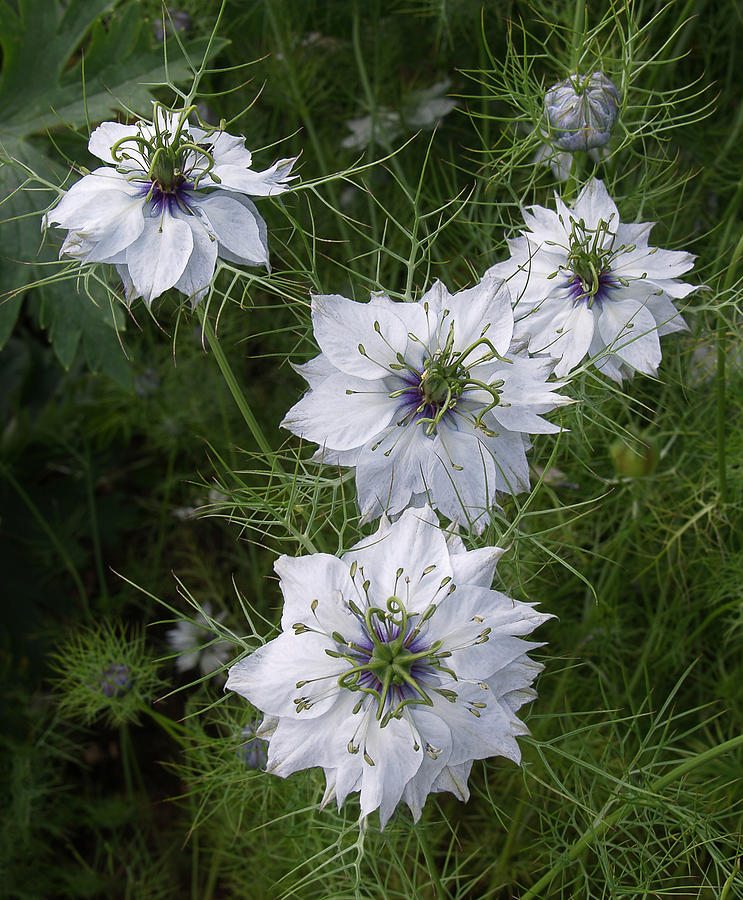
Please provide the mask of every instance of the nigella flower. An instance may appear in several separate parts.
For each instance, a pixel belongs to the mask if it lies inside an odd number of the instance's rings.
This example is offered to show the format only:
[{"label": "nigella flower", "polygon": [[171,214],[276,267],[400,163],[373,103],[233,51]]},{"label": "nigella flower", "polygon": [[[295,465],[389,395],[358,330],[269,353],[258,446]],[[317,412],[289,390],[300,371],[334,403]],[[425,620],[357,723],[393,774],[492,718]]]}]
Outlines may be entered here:
[{"label": "nigella flower", "polygon": [[536,696],[530,686],[541,667],[526,655],[537,644],[521,639],[549,617],[490,588],[500,550],[492,546],[467,552],[460,538],[442,533],[432,509],[408,509],[394,525],[383,519],[377,532],[339,558],[320,553],[298,558],[282,556],[275,564],[284,598],[280,635],[231,667],[226,687],[239,693],[266,714],[258,736],[269,740],[267,772],[285,777],[299,770],[321,765],[328,782],[324,802],[335,798],[340,808],[349,793],[359,791],[362,818],[378,809],[382,828],[402,799],[418,820],[429,792],[450,791],[463,801],[468,798],[467,782],[473,761],[498,755],[520,762],[517,736],[528,732],[515,712]]},{"label": "nigella flower", "polygon": [[251,170],[251,153],[244,147],[244,138],[216,129],[205,130],[187,122],[193,107],[172,112],[155,103],[153,123],[141,121],[131,126],[107,121],[93,131],[87,148],[107,164],[76,182],[44,219],[43,225],[55,224],[69,231],[59,253],[87,262],[114,263],[124,284],[128,303],[140,295],[148,305],[171,286],[189,296],[194,307],[204,296],[213,277],[218,256],[230,262],[252,266],[268,266],[267,226],[248,196],[272,196],[287,190],[293,159],[280,160],[262,173]]},{"label": "nigella flower", "polygon": [[[208,601],[203,604],[204,613],[198,612],[194,621],[182,620],[166,632],[166,640],[171,650],[177,654],[175,662],[176,670],[181,673],[198,667],[202,675],[208,675],[222,666],[231,651],[229,643],[213,639],[212,632],[208,630],[208,622],[206,616],[212,617],[212,607]],[[224,613],[219,613],[213,617],[218,622],[224,617]]]},{"label": "nigella flower", "polygon": [[536,155],[535,162],[550,164],[556,179],[565,180],[569,176],[573,151],[588,151],[595,163],[600,161],[599,148],[604,148],[608,143],[619,113],[620,99],[618,91],[612,80],[598,70],[590,75],[576,75],[554,85],[545,94],[542,134],[545,142]]},{"label": "nigella flower", "polygon": [[502,282],[489,277],[475,287],[453,295],[438,281],[417,303],[394,302],[384,294],[374,295],[370,303],[359,303],[337,295],[312,297],[313,331],[322,353],[297,369],[310,384],[310,391],[290,410],[281,425],[320,446],[315,461],[356,467],[356,482],[361,512],[368,521],[385,512],[395,515],[411,504],[428,502],[451,519],[458,518],[478,532],[486,526],[487,513],[496,503],[496,492],[517,493],[528,489],[527,434],[557,432],[560,427],[541,418],[541,414],[570,401],[554,392],[560,383],[546,383],[552,367],[548,359],[534,359],[510,351],[513,323],[510,294]]},{"label": "nigella flower", "polygon": [[666,250],[648,246],[648,235],[654,223],[629,224],[620,222],[617,208],[601,181],[594,179],[582,190],[573,208],[569,208],[556,196],[556,212],[536,205],[523,212],[528,230],[509,243],[511,258],[490,268],[488,275],[506,278],[515,301],[515,338],[527,341],[529,352],[547,354],[556,361],[555,374],[562,377],[581,363],[586,356],[592,357],[595,366],[617,382],[635,371],[654,375],[661,358],[659,336],[687,328],[672,300],[687,297],[696,287],[678,279],[694,265],[694,257],[687,252]]}]

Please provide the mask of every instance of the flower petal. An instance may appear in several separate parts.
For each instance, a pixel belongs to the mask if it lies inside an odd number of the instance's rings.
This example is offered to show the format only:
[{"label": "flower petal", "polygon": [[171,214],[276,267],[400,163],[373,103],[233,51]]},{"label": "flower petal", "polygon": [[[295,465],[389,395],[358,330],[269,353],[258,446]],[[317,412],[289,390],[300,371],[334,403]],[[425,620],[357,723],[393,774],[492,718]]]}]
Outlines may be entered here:
[{"label": "flower petal", "polygon": [[661,352],[656,322],[649,310],[644,306],[632,300],[624,300],[605,303],[599,319],[599,330],[606,345],[621,360],[632,368],[645,374],[654,375],[661,360]]},{"label": "flower petal", "polygon": [[396,353],[404,354],[408,343],[408,331],[403,321],[384,304],[355,302],[339,295],[314,295],[312,299],[312,320],[315,339],[325,355],[341,372],[364,379],[377,379],[389,373],[389,364],[397,362]]},{"label": "flower petal", "polygon": [[120,141],[137,136],[140,131],[136,125],[129,126],[113,122],[104,122],[93,131],[89,140],[88,151],[109,165],[117,165],[121,162],[115,159],[112,153],[112,146]]},{"label": "flower petal", "polygon": [[349,564],[355,562],[369,580],[369,597],[373,604],[384,608],[389,597],[404,592],[408,612],[422,612],[433,601],[437,601],[443,596],[442,581],[449,583],[452,573],[445,536],[432,509],[426,507],[422,509],[407,509],[392,528],[382,520],[376,533],[360,541],[344,554],[343,561]]},{"label": "flower petal", "polygon": [[176,283],[183,273],[193,249],[193,238],[191,229],[187,223],[166,213],[161,216],[146,216],[142,233],[138,239],[127,248],[127,263],[129,272],[138,294],[143,296],[147,305]]},{"label": "flower petal", "polygon": [[[296,634],[290,631],[281,634],[230,667],[225,689],[235,691],[247,699],[256,707],[272,716],[288,717],[293,721],[316,718],[327,712],[335,703],[340,691],[336,683],[338,675],[349,667],[349,663],[327,656],[325,649],[335,649],[335,643],[325,636],[310,631]],[[316,694],[325,694],[310,707],[298,712],[295,699]]]},{"label": "flower petal", "polygon": [[392,514],[400,512],[409,504],[411,494],[426,492],[425,478],[433,445],[432,439],[426,436],[424,428],[413,422],[407,425],[393,425],[386,428],[363,446],[356,462],[356,481],[361,514],[367,516],[374,510],[376,516],[386,511]]},{"label": "flower petal", "polygon": [[191,229],[193,240],[193,250],[182,274],[174,286],[191,299],[192,309],[196,306],[206,293],[214,275],[218,247],[217,242],[208,232],[200,218],[194,216],[176,212],[175,217],[183,219]]},{"label": "flower petal", "polygon": [[401,798],[406,785],[419,769],[423,760],[424,752],[421,746],[415,749],[415,741],[408,722],[392,717],[383,729],[374,718],[368,728],[362,765],[361,812],[364,817],[379,808],[380,828],[383,829]]},{"label": "flower petal", "polygon": [[374,382],[351,377],[336,370],[334,374],[322,380],[315,389],[308,392],[288,412],[282,421],[281,426],[304,438],[331,450],[342,451],[361,447],[385,428],[396,411],[396,403],[390,399],[388,391],[381,380]]},{"label": "flower petal", "polygon": [[[193,200],[192,204],[222,245],[237,257],[242,263],[252,265],[268,265],[268,249],[265,238],[265,224],[260,216],[241,202],[221,192],[216,192]],[[262,232],[259,222],[263,224]]]},{"label": "flower petal", "polygon": [[294,624],[302,622],[311,628],[319,627],[329,635],[338,631],[347,641],[363,639],[363,631],[348,605],[350,600],[361,606],[365,603],[350,576],[348,564],[333,556],[323,553],[316,553],[306,556],[293,558],[285,555],[276,560],[273,567],[279,576],[284,602],[281,625],[283,631],[290,631]]}]

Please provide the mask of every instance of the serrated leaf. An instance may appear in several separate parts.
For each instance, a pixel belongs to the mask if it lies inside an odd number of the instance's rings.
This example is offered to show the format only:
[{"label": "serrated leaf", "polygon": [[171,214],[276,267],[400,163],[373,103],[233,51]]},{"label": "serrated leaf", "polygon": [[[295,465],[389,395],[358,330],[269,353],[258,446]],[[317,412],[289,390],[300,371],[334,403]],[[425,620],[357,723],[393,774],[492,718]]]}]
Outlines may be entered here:
[{"label": "serrated leaf", "polygon": [[125,387],[131,387],[131,372],[119,341],[118,332],[123,330],[125,321],[122,309],[118,306],[97,305],[88,297],[77,292],[72,282],[58,282],[44,286],[40,318],[41,325],[47,329],[56,355],[65,368],[70,368],[79,345],[84,354],[89,368],[95,372],[103,372]]}]

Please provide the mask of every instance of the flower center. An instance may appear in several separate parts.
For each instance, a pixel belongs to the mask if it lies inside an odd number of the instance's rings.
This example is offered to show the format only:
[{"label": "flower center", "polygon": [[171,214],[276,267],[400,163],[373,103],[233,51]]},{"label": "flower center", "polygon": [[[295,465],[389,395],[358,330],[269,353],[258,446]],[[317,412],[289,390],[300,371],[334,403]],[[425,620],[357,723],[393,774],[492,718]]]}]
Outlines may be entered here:
[{"label": "flower center", "polygon": [[[382,728],[394,717],[399,717],[406,706],[412,704],[434,705],[426,686],[426,681],[439,672],[454,674],[441,663],[450,653],[441,651],[442,641],[438,640],[428,643],[420,638],[421,625],[436,611],[432,603],[414,626],[402,602],[395,595],[387,599],[386,608],[369,607],[364,614],[365,635],[368,640],[363,644],[343,642],[341,634],[332,636],[341,643],[345,643],[347,650],[343,653],[328,652],[352,663],[352,667],[344,672],[338,679],[339,687],[372,695],[377,701],[376,717]],[[359,706],[363,704],[363,697],[359,702]]]},{"label": "flower center", "polygon": [[[389,394],[391,399],[402,398],[405,414],[398,425],[407,424],[412,420],[426,425],[426,434],[431,437],[446,414],[454,410],[465,391],[469,389],[480,389],[490,394],[491,402],[487,403],[474,419],[474,426],[492,435],[483,424],[483,416],[498,405],[500,401],[499,389],[504,385],[504,380],[496,380],[487,384],[472,376],[474,366],[497,359],[503,360],[485,334],[487,326],[477,340],[461,351],[454,351],[454,323],[450,323],[444,348],[436,350],[423,361],[422,370],[412,366],[398,353],[398,363],[391,366],[392,370],[407,371],[407,375],[402,376],[406,386]],[[468,359],[477,348],[482,348],[481,355],[473,361]]]},{"label": "flower center", "polygon": [[461,361],[461,356],[448,357],[438,350],[433,356],[425,360],[423,371],[420,378],[419,391],[421,398],[426,404],[436,410],[453,408],[464,390],[470,378],[470,373]]},{"label": "flower center", "polygon": [[[152,126],[140,123],[138,134],[125,137],[113,144],[111,150],[114,160],[121,164],[134,162],[140,171],[132,172],[130,165],[123,165],[122,171],[135,180],[141,180],[143,171],[155,204],[169,197],[177,198],[181,191],[198,188],[200,181],[214,168],[215,160],[206,143],[196,143],[188,128],[188,117],[195,106],[174,112],[156,103]],[[212,180],[218,182],[218,178],[212,174]]]},{"label": "flower center", "polygon": [[[570,279],[568,283],[570,297],[575,302],[582,300],[586,302],[589,308],[596,302],[600,303],[608,298],[610,290],[622,281],[612,273],[612,265],[618,254],[627,249],[624,245],[615,249],[614,244],[616,236],[609,228],[609,223],[601,219],[595,229],[588,228],[583,221],[573,223],[567,257],[566,273]],[[608,243],[604,240],[608,237]]]}]

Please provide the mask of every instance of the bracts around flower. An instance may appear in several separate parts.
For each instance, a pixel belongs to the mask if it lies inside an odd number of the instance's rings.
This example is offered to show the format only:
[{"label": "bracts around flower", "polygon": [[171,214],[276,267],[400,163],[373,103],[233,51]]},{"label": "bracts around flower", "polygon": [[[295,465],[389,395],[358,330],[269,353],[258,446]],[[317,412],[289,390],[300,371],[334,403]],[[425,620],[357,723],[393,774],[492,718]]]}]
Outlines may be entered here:
[{"label": "bracts around flower", "polygon": [[530,685],[542,667],[526,654],[540,645],[523,639],[550,617],[491,588],[496,563],[503,551],[493,546],[467,551],[458,535],[442,531],[432,508],[407,509],[394,525],[383,517],[375,534],[360,541],[340,558],[322,553],[296,558],[282,556],[275,564],[284,598],[280,635],[231,667],[226,688],[238,692],[266,715],[257,736],[269,741],[266,771],[283,777],[317,765],[325,771],[327,787],[323,803],[336,799],[339,809],[350,793],[359,792],[362,818],[378,809],[382,829],[402,800],[418,820],[428,794],[448,790],[464,801],[469,797],[467,782],[473,761],[499,755],[520,762],[517,737],[528,732],[515,713],[536,696]]},{"label": "bracts around flower", "polygon": [[360,508],[367,522],[383,514],[397,515],[410,505],[428,504],[479,534],[487,525],[499,492],[515,494],[529,489],[527,454],[530,433],[557,433],[561,426],[544,420],[541,415],[572,401],[556,392],[564,382],[547,382],[554,364],[547,358],[532,358],[511,346],[514,326],[510,292],[500,279],[486,278],[473,288],[452,294],[438,280],[418,302],[395,302],[385,294],[373,294],[370,303],[356,302],[335,294],[312,297],[313,333],[322,353],[296,370],[309,382],[310,391],[289,411],[281,424],[297,435],[320,445],[315,461],[354,467]]},{"label": "bracts around flower", "polygon": [[53,225],[69,230],[59,253],[87,263],[107,263],[115,265],[124,285],[127,303],[141,296],[148,305],[172,286],[190,298],[193,307],[204,297],[213,278],[218,257],[240,265],[269,267],[266,224],[249,196],[274,196],[289,189],[294,159],[281,159],[263,173],[251,170],[252,156],[244,145],[244,138],[218,129],[193,125],[188,121],[196,107],[171,111],[155,102],[152,122],[141,120],[131,126],[107,121],[93,131],[87,148],[105,164],[73,185],[43,220],[43,228]]}]

